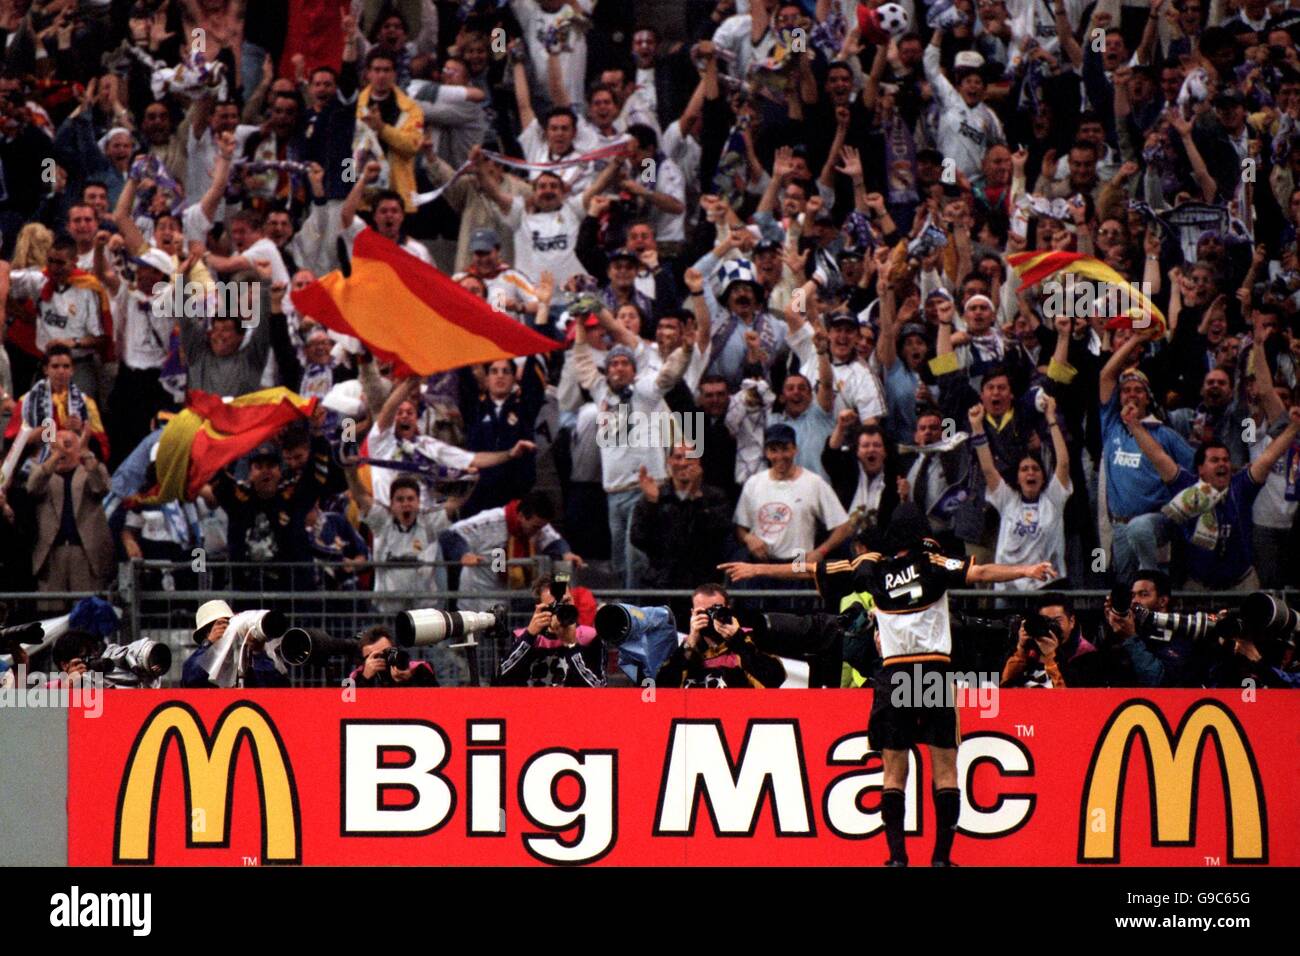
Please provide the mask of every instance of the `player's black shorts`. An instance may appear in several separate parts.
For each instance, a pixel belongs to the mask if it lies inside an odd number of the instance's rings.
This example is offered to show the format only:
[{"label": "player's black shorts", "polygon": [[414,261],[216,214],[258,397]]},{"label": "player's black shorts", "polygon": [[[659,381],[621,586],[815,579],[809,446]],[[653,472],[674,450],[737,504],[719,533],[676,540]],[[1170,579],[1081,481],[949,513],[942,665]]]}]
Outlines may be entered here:
[{"label": "player's black shorts", "polygon": [[869,739],[873,749],[907,750],[917,743],[944,748],[957,748],[960,736],[952,679],[949,673],[950,664],[940,662],[918,662],[893,665],[882,668],[873,685],[873,701],[868,730]]}]

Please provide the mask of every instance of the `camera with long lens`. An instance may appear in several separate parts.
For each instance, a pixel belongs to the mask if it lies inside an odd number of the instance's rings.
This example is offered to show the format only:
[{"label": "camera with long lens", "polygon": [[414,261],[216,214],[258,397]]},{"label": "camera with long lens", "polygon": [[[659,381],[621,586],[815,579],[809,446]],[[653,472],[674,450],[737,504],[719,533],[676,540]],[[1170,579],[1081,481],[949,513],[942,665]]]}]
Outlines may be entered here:
[{"label": "camera with long lens", "polygon": [[1234,613],[1222,616],[1216,620],[1214,616],[1201,612],[1184,613],[1158,612],[1136,605],[1131,607],[1137,632],[1144,637],[1166,641],[1178,638],[1198,641],[1230,634],[1235,627],[1239,627],[1239,616]]},{"label": "camera with long lens", "polygon": [[608,646],[618,648],[618,667],[632,680],[638,682],[648,677],[653,677],[678,643],[677,626],[671,610],[666,606],[643,607],[627,604],[610,603],[600,606],[595,614],[594,625],[598,637]]},{"label": "camera with long lens", "polygon": [[[447,646],[454,648],[477,647],[475,635],[499,627],[504,612],[479,612],[463,611],[451,612],[429,608],[402,612],[397,617],[394,628],[394,635],[400,647],[427,646],[451,639],[458,641]],[[456,639],[468,638],[462,642]]]},{"label": "camera with long lens", "polygon": [[551,613],[562,628],[574,626],[578,620],[578,610],[575,604],[562,602],[567,593],[571,577],[569,573],[562,572],[554,575],[549,588],[553,601],[548,605],[544,606],[543,610]]},{"label": "camera with long lens", "polygon": [[230,626],[237,634],[250,640],[262,642],[267,656],[285,667],[298,667],[306,664],[312,655],[312,638],[305,629],[291,626],[287,615],[277,610],[243,611],[232,618]]},{"label": "camera with long lens", "polygon": [[105,682],[111,686],[126,687],[146,685],[153,686],[171,669],[172,653],[168,645],[145,638],[125,645],[108,645],[98,654],[84,661],[87,671],[96,672],[104,676]]},{"label": "camera with long lens", "polygon": [[411,664],[411,659],[409,651],[401,647],[393,647],[388,649],[385,655],[385,660],[390,670],[400,670],[404,671],[410,668]]},{"label": "camera with long lens", "polygon": [[13,655],[24,645],[40,644],[44,639],[44,627],[39,621],[31,623],[0,628],[0,655]]}]

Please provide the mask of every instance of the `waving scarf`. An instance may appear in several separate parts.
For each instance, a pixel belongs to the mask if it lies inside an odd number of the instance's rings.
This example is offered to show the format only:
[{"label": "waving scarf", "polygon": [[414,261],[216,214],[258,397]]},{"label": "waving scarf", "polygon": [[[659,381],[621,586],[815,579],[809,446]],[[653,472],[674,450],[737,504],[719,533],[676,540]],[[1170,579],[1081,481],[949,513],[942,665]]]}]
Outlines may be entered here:
[{"label": "waving scarf", "polygon": [[1200,481],[1181,492],[1162,508],[1162,514],[1180,525],[1192,520],[1196,522],[1191,538],[1191,544],[1213,552],[1219,543],[1220,529],[1215,513],[1216,506],[1227,496],[1227,489],[1217,490],[1207,482]]}]

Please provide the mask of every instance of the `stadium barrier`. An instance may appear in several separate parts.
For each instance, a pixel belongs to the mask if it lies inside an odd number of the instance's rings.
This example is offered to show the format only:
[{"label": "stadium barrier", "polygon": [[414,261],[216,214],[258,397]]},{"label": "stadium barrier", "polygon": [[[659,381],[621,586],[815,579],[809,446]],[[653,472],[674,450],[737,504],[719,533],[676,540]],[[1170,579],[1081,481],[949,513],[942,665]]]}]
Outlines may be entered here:
[{"label": "stadium barrier", "polygon": [[[870,691],[575,690],[565,693],[517,689],[483,692],[455,688],[404,691],[287,690],[117,693],[96,717],[74,710],[67,717],[66,773],[66,803],[48,792],[42,814],[66,812],[67,862],[76,865],[585,865],[879,865],[886,855],[879,809],[883,765],[865,736]],[[996,714],[963,705],[958,766],[962,807],[954,856],[964,865],[1070,865],[1207,866],[1300,864],[1300,790],[1294,786],[1294,739],[1300,696],[1267,689],[1248,699],[1233,691],[1002,691]],[[923,865],[935,838],[928,755],[917,751],[906,791],[909,854]]]}]

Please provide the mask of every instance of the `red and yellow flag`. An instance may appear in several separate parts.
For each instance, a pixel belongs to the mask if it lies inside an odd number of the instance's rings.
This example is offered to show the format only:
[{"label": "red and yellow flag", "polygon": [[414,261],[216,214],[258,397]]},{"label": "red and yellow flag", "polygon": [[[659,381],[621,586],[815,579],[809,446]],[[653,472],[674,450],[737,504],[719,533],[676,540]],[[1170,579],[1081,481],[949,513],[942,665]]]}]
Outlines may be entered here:
[{"label": "red and yellow flag", "polygon": [[1162,331],[1167,325],[1165,318],[1145,294],[1122,275],[1098,259],[1076,252],[1054,251],[1031,251],[1009,254],[1006,259],[1019,277],[1022,287],[1028,288],[1045,280],[1058,273],[1072,274],[1081,278],[1111,285],[1119,288],[1121,300],[1127,296],[1126,306],[1110,317],[1106,328],[1113,329],[1131,326],[1135,318],[1148,316]]},{"label": "red and yellow flag", "polygon": [[415,374],[426,375],[479,363],[561,349],[562,344],[542,335],[499,313],[435,268],[426,264],[369,228],[356,236],[349,277],[337,270],[291,295],[297,311],[321,322],[332,330],[359,338],[379,360],[398,362]]},{"label": "red and yellow flag", "polygon": [[155,465],[159,483],[138,501],[145,504],[157,504],[176,499],[193,499],[205,484],[222,468],[251,451],[263,442],[272,439],[287,425],[297,419],[311,417],[318,399],[305,399],[282,386],[246,394],[227,401],[216,395],[192,390],[188,396],[188,406],[168,422],[159,441]]}]

